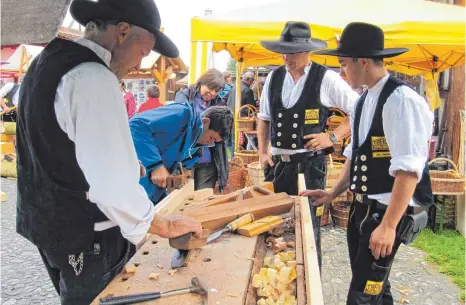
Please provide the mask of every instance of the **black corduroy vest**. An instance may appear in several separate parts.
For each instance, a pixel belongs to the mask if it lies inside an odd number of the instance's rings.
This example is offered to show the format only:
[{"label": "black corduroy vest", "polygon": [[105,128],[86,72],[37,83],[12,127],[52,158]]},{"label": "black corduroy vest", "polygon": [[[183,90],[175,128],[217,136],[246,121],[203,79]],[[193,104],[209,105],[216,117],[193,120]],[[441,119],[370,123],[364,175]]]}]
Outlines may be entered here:
[{"label": "black corduroy vest", "polygon": [[271,110],[271,142],[273,147],[292,150],[303,149],[306,142],[304,135],[320,133],[324,131],[329,112],[329,109],[323,105],[320,100],[320,91],[323,78],[327,70],[325,67],[313,62],[309,71],[307,77],[303,90],[296,104],[287,110],[283,105],[282,94],[284,80],[287,72],[285,66],[282,66],[273,71],[270,83],[269,94],[269,98]]},{"label": "black corduroy vest", "polygon": [[[407,85],[400,80],[392,76],[390,76],[379,97],[369,132],[363,144],[359,146],[359,127],[363,106],[367,95],[367,91],[361,96],[356,107],[354,125],[354,129],[352,143],[352,151],[350,183],[351,183],[350,189],[353,193],[372,195],[392,192],[394,182],[394,178],[389,174],[389,170],[391,158],[390,152],[383,128],[383,108],[388,98],[397,87]],[[430,178],[426,159],[426,164],[420,181],[417,185],[413,196],[416,202],[422,206],[427,207],[433,203],[433,198]],[[403,130],[398,131],[403,133]],[[407,142],[406,145],[411,145]]]},{"label": "black corduroy vest", "polygon": [[56,118],[54,102],[58,85],[65,74],[82,63],[93,62],[101,64],[103,69],[107,68],[104,62],[91,50],[73,42],[57,38],[52,41],[31,64],[22,84],[20,92],[21,107],[18,108],[17,135],[18,194],[17,203],[17,232],[29,240],[41,249],[70,254],[83,252],[91,246],[94,240],[94,224],[107,219],[95,204],[86,199],[86,193],[90,188],[77,162],[75,146],[68,136],[60,127]]}]

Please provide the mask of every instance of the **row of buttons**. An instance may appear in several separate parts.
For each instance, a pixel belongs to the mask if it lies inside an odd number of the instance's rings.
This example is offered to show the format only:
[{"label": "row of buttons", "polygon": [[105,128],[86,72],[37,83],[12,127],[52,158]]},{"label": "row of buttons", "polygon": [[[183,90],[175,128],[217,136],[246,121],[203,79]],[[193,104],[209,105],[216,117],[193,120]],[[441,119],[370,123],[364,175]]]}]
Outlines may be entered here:
[{"label": "row of buttons", "polygon": [[[362,171],[365,172],[367,171],[367,166],[366,165],[362,165],[361,168]],[[354,171],[357,171],[358,167],[356,166],[354,166]]]},{"label": "row of buttons", "polygon": [[[298,138],[297,137],[297,134],[293,134],[292,137],[294,139]],[[280,132],[278,132],[277,135],[279,137],[281,137],[282,133]]]},{"label": "row of buttons", "polygon": [[[292,126],[294,127],[292,128],[297,128],[298,126],[297,122],[296,124],[295,122]],[[282,127],[282,123],[278,123],[277,126],[277,127],[281,128],[279,127]]]},{"label": "row of buttons", "polygon": [[[363,185],[361,188],[362,191],[365,192],[367,191],[367,186]],[[356,187],[356,185],[354,184],[351,185],[351,190],[354,190]]]},{"label": "row of buttons", "polygon": [[[298,118],[298,114],[296,112],[293,116],[294,118]],[[279,118],[282,118],[283,116],[282,112],[281,114],[280,112],[278,115]]]},{"label": "row of buttons", "polygon": [[[276,144],[279,148],[281,146],[281,142],[277,142]],[[297,146],[294,142],[292,145],[292,148],[296,148]]]},{"label": "row of buttons", "polygon": [[[367,160],[367,156],[365,155],[361,155],[360,158],[361,161],[364,162]],[[367,170],[367,166],[366,165],[362,165],[361,167],[361,171],[364,172],[368,171]],[[364,192],[368,191],[367,190],[367,186],[362,184],[361,189]],[[367,181],[367,176],[363,175],[361,178],[362,181],[365,182]],[[356,188],[356,184],[352,184],[350,188],[353,190]],[[354,166],[354,169],[355,173],[358,169],[358,165]],[[354,176],[353,178],[353,182],[356,182],[357,180],[357,176]]]}]

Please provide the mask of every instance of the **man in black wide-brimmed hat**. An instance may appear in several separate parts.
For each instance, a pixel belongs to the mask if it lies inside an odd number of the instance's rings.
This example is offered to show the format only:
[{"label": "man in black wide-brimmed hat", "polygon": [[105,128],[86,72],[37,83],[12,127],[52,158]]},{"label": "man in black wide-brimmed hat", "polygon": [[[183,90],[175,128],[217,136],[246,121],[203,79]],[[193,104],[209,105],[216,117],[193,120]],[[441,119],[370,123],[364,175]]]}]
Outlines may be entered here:
[{"label": "man in black wide-brimmed hat", "polygon": [[[160,30],[161,21],[154,0],[75,0],[71,5],[70,11],[73,18],[86,27],[84,38],[73,42],[57,38],[53,40],[31,64],[21,87],[17,129],[18,185],[17,218],[17,232],[37,246],[46,268],[63,304],[88,305],[124,266],[136,245],[140,243],[148,232],[167,238],[179,236],[191,232],[199,234],[201,230],[200,223],[193,219],[177,216],[163,217],[155,214],[154,206],[139,183],[141,172],[128,125],[128,120],[118,81],[131,71],[139,69],[142,58],[154,50],[167,57],[178,57],[178,49]],[[160,164],[143,164],[149,172]]]},{"label": "man in black wide-brimmed hat", "polygon": [[329,203],[349,187],[355,198],[351,206],[347,234],[352,277],[347,300],[347,305],[394,305],[388,278],[394,257],[401,243],[410,244],[427,223],[427,214],[425,210],[433,203],[432,191],[427,167],[428,145],[432,129],[433,115],[426,101],[408,85],[391,76],[384,66],[383,59],[396,56],[408,51],[408,49],[384,49],[384,33],[379,27],[364,23],[351,23],[344,29],[337,49],[318,51],[314,53],[337,56],[349,83],[355,88],[365,85],[369,88],[363,94],[351,114],[352,144],[344,153],[348,157],[341,178],[330,191],[318,190],[304,191],[302,195],[313,196],[316,204]]},{"label": "man in black wide-brimmed hat", "polygon": [[[285,65],[278,68],[270,73],[264,85],[261,97],[258,130],[259,150],[261,163],[265,169],[266,181],[273,181],[275,192],[286,192],[291,195],[298,195],[298,172],[300,167],[304,172],[307,188],[324,188],[326,177],[326,154],[332,146],[348,135],[350,131],[349,120],[330,134],[324,133],[329,113],[329,108],[340,108],[343,112],[348,113],[359,96],[351,88],[337,73],[309,60],[309,51],[325,48],[327,44],[323,41],[311,38],[311,30],[308,23],[300,22],[287,22],[278,41],[261,41],[263,47],[273,52],[282,54]],[[321,266],[320,223],[323,207],[311,206],[311,214],[314,226],[314,230],[319,263]],[[271,157],[268,153],[269,140],[271,144]]]}]

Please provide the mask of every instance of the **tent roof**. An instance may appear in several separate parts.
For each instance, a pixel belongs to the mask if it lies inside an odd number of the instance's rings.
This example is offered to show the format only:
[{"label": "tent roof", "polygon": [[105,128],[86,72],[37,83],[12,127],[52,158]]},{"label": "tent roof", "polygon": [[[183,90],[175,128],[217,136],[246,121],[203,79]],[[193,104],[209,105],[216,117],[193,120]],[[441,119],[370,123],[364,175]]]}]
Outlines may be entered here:
[{"label": "tent roof", "polygon": [[[311,0],[282,0],[273,3],[236,10],[227,13],[192,19],[192,41],[213,41],[213,51],[227,50],[235,60],[243,61],[245,66],[258,66],[268,64],[283,64],[280,54],[275,54],[264,49],[258,44],[262,40],[278,40],[286,20],[302,20],[310,23],[313,37],[325,40],[330,48],[335,48],[343,27],[350,22],[359,21],[373,23],[382,27],[385,32],[385,47],[408,47],[412,51],[388,61],[392,68],[409,75],[425,74],[435,68],[439,71],[464,63],[465,25],[466,8],[420,0],[409,0],[410,10],[399,9],[406,6],[406,0],[327,0],[323,1]],[[338,66],[336,58],[325,56],[313,56],[313,60],[331,66]],[[431,64],[434,55],[440,59],[437,63]]]},{"label": "tent roof", "polygon": [[21,58],[23,50],[24,49],[25,49],[29,58],[29,62],[30,62],[45,48],[41,46],[26,45],[24,44],[18,47],[6,62],[6,64],[2,64],[0,68],[1,68],[2,71],[19,71],[20,67]]},{"label": "tent roof", "polygon": [[69,6],[71,0],[2,0],[1,7],[1,13],[2,45],[37,44],[44,44],[50,42],[56,35]]}]

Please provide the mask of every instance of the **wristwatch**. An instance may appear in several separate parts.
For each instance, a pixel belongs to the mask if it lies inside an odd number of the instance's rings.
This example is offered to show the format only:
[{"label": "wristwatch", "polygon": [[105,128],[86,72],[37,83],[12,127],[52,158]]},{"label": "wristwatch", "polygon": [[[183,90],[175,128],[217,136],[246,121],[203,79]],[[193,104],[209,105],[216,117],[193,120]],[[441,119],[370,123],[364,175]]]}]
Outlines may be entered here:
[{"label": "wristwatch", "polygon": [[338,143],[338,140],[335,134],[333,132],[329,134],[329,137],[331,141],[332,141],[334,145]]}]

